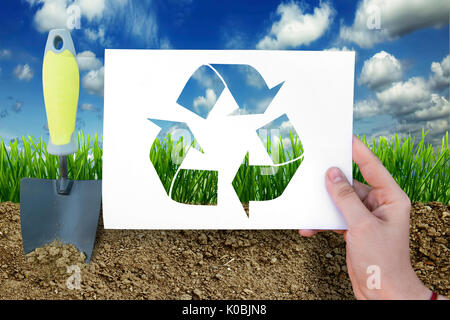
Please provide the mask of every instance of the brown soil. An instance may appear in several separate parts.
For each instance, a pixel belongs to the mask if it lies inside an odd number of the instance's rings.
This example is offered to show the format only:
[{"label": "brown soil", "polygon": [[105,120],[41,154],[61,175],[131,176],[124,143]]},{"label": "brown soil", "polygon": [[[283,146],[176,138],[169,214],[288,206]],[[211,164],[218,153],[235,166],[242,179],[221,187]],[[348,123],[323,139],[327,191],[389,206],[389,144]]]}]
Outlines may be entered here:
[{"label": "brown soil", "polygon": [[[296,231],[141,231],[119,230],[104,230],[100,222],[93,258],[90,265],[82,263],[84,257],[73,246],[54,243],[32,253],[26,262],[22,249],[19,204],[3,203],[0,207],[0,299],[354,299],[345,263],[345,243],[342,236],[331,232],[323,232],[311,238],[300,237]],[[421,280],[430,288],[443,295],[450,295],[449,252],[449,207],[438,203],[421,204],[416,202],[411,211],[411,258],[413,266]],[[81,289],[68,289],[66,283],[71,274],[66,272],[69,265],[78,265],[81,271]]]}]

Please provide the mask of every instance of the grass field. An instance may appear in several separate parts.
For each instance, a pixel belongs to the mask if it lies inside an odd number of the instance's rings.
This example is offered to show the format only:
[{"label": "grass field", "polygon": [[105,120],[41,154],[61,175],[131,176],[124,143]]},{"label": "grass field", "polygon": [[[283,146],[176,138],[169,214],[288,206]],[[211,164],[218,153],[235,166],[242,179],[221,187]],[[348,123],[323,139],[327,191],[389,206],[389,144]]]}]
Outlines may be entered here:
[{"label": "grass field", "polygon": [[[176,142],[173,141],[170,134],[161,140],[156,138],[150,150],[150,159],[167,193],[174,200],[181,203],[194,204],[213,205],[217,203],[218,171],[196,170],[178,170],[189,149],[194,147],[195,139],[190,146],[183,143],[183,137]],[[170,195],[170,189],[172,185],[172,192]]]},{"label": "grass field", "polygon": [[[38,140],[31,137],[22,137],[23,146],[19,148],[19,141],[9,142],[8,148],[1,139],[0,142],[0,202],[7,201],[20,202],[20,180],[24,177],[28,177],[46,179],[55,179],[59,177],[59,162],[58,157],[48,154],[46,145],[42,137]],[[87,138],[81,131],[78,135],[78,142],[79,148],[77,153],[67,157],[68,161],[68,174],[69,178],[77,180],[83,180],[102,179],[102,152],[97,134],[93,137],[87,136]]]},{"label": "grass field", "polygon": [[[155,139],[150,152],[150,158],[167,193],[174,200],[178,202],[192,204],[213,205],[217,204],[218,176],[217,171],[179,169],[181,162],[192,147],[184,144],[181,138],[175,143],[169,134],[161,140]],[[271,143],[271,139],[266,139],[266,150],[274,159],[276,163],[284,163],[294,159],[300,159],[274,169],[270,167],[249,165],[249,154],[245,155],[236,175],[233,181],[233,186],[241,202],[246,204],[250,201],[270,200],[280,196],[297,170],[302,161],[303,147],[298,137],[291,134],[289,142],[291,146],[286,150],[281,142],[275,144]],[[170,194],[171,185],[172,189]]]},{"label": "grass field", "polygon": [[[369,142],[365,137],[361,138],[381,160],[400,186],[408,195],[412,201],[438,201],[446,204],[450,202],[450,152],[448,148],[448,133],[443,137],[441,147],[434,147],[425,144],[425,132],[419,142],[411,138],[401,139],[396,135],[389,141],[383,138]],[[47,153],[46,145],[42,138],[38,140],[31,137],[22,137],[22,148],[16,140],[7,145],[0,139],[0,202],[7,201],[20,202],[20,178],[29,177],[47,179],[56,179],[59,175],[58,158]],[[262,167],[249,165],[246,156],[233,183],[241,201],[245,203],[251,200],[264,200],[276,198],[282,192],[300,164],[301,159],[282,167],[273,175],[262,174]],[[173,187],[172,197],[175,201],[203,204],[213,204],[217,202],[217,194],[213,194],[217,187],[217,171],[180,170]],[[79,149],[77,153],[68,157],[68,177],[77,180],[102,179],[102,151],[98,136],[85,137],[81,131],[78,135]],[[171,163],[170,157],[173,141],[169,139],[151,147],[158,150],[150,157],[167,191],[178,168],[177,164]],[[295,159],[303,153],[301,144],[297,137],[291,137],[292,154],[282,150],[278,153],[282,160]],[[364,182],[358,168],[354,164],[353,175],[356,180]],[[267,145],[268,151],[273,152],[275,146]],[[185,148],[179,148],[179,152],[185,152]],[[195,181],[195,183],[186,183],[186,181]],[[284,148],[281,144],[277,148]]]}]

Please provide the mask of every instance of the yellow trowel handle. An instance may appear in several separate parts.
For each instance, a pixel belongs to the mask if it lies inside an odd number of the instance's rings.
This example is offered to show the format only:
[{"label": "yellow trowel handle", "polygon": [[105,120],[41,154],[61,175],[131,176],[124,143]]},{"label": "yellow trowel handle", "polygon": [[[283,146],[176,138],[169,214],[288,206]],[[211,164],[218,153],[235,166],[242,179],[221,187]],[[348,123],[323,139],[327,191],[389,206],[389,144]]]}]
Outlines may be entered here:
[{"label": "yellow trowel handle", "polygon": [[50,139],[47,150],[51,154],[59,156],[69,155],[76,152],[78,148],[75,133],[76,114],[77,110],[79,91],[79,71],[77,63],[75,59],[76,55],[74,47],[69,31],[65,29],[55,29],[50,31],[48,37],[44,55],[42,75],[43,85],[43,91],[49,131]]}]

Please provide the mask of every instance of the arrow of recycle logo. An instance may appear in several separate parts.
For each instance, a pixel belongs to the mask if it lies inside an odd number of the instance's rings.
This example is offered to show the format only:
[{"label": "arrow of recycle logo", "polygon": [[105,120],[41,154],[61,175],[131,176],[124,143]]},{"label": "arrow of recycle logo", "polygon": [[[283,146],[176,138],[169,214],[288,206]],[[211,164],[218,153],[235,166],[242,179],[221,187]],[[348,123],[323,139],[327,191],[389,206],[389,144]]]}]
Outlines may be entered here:
[{"label": "arrow of recycle logo", "polygon": [[[236,64],[212,64],[200,66],[188,80],[184,88],[176,101],[178,105],[200,116],[204,121],[208,121],[208,116],[224,90],[228,89],[236,103],[238,108],[228,116],[264,114],[284,83],[269,88],[260,73],[250,65]],[[285,113],[272,121],[256,130],[263,145],[274,165],[249,165],[249,154],[248,151],[232,182],[233,187],[249,217],[249,202],[275,199],[281,195],[294,175],[303,160],[303,149],[298,134]],[[218,171],[186,169],[179,169],[191,147],[203,153],[202,149],[186,123],[166,120],[148,119],[161,128],[151,147],[150,154],[150,159],[169,197],[173,200],[184,204],[203,205],[217,205],[218,181]]]}]

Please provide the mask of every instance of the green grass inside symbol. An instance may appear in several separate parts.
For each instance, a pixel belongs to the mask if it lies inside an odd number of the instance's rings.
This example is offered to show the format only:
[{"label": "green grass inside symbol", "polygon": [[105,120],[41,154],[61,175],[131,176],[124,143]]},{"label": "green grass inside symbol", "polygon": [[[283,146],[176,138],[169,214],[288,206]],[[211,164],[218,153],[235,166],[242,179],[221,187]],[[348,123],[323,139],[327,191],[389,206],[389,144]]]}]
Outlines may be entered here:
[{"label": "green grass inside symbol", "polygon": [[[156,138],[151,148],[150,155],[151,161],[168,195],[174,200],[181,203],[199,205],[217,205],[218,171],[182,169],[178,171],[180,165],[190,148],[194,147],[195,140],[191,146],[184,145],[182,138],[175,142],[169,134],[161,140]],[[233,186],[242,204],[247,204],[251,201],[271,200],[281,195],[289,183],[302,161],[303,148],[298,136],[291,133],[290,138],[291,148],[285,150],[281,138],[275,146],[268,138],[266,146],[268,154],[275,153],[279,156],[277,163],[282,164],[297,159],[287,164],[275,167],[265,166],[255,166],[249,165],[249,155],[246,155],[233,181]],[[173,153],[179,161],[174,161]]]}]

